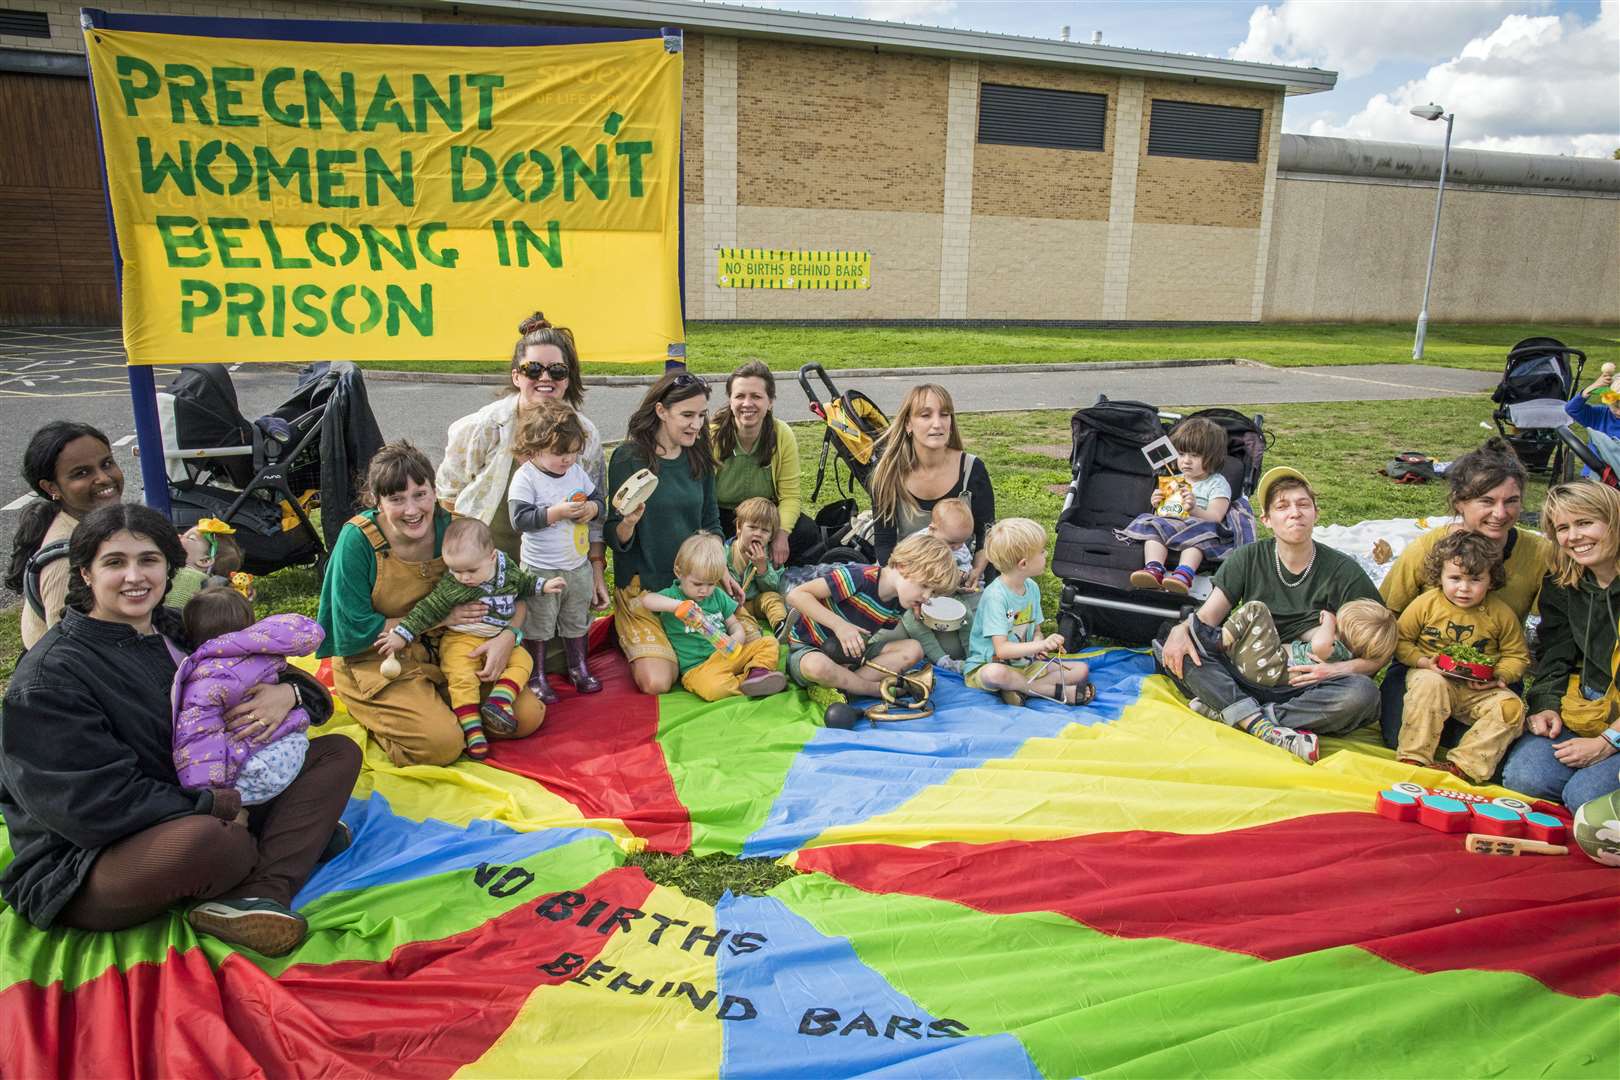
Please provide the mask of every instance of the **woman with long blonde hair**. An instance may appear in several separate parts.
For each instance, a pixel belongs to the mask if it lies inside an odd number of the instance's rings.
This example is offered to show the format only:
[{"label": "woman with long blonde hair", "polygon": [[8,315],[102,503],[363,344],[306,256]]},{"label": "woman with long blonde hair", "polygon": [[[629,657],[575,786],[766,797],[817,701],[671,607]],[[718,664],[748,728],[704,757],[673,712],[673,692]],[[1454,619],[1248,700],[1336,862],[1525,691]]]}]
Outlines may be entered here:
[{"label": "woman with long blonde hair", "polygon": [[884,565],[899,540],[929,527],[933,505],[946,498],[961,498],[969,504],[974,520],[972,543],[974,558],[968,586],[986,581],[988,557],[984,549],[985,530],[996,520],[994,491],[984,462],[965,450],[956,421],[956,411],[948,390],[936,384],[919,384],[907,393],[893,421],[878,441],[878,463],[872,474],[871,489],[876,526],[875,539],[878,562]]},{"label": "woman with long blonde hair", "polygon": [[1554,545],[1538,599],[1541,621],[1527,701],[1527,731],[1510,749],[1503,763],[1503,784],[1524,793],[1560,801],[1571,809],[1620,787],[1620,689],[1616,688],[1617,621],[1620,617],[1620,491],[1592,481],[1579,481],[1550,488],[1543,506],[1542,525]]}]

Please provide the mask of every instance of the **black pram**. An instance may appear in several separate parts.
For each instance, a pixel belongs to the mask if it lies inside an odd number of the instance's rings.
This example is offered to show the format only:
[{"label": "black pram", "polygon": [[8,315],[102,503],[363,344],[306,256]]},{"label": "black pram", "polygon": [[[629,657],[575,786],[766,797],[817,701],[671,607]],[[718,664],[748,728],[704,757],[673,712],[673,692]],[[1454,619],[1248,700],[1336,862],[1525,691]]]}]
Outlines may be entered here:
[{"label": "black pram", "polygon": [[[314,564],[320,571],[337,532],[354,512],[358,478],[384,440],[367,401],[361,373],[352,363],[319,364],[301,369],[294,394],[272,412],[251,422],[242,415],[231,376],[222,365],[187,365],[157,397],[173,520],[181,530],[208,516],[233,525],[248,573],[265,574],[288,566]],[[323,528],[317,531],[310,513],[319,507]]]}]

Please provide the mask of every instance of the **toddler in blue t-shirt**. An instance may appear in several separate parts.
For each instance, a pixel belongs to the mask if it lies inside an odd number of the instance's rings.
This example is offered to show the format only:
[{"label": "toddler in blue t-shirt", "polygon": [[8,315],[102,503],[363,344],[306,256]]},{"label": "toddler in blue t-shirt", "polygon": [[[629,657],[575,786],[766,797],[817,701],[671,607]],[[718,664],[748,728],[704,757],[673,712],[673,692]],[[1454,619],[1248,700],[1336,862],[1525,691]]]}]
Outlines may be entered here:
[{"label": "toddler in blue t-shirt", "polygon": [[1039,586],[1033,581],[1046,567],[1046,535],[1043,526],[1027,518],[1007,518],[992,526],[986,537],[986,552],[1000,575],[983,590],[975,614],[964,671],[965,685],[994,692],[1030,693],[1072,704],[1089,704],[1095,689],[1088,681],[1089,667],[1081,661],[1054,661],[1031,676],[1032,664],[1038,656],[1063,653],[1066,644],[1061,634],[1040,635],[1039,630],[1043,618]]}]

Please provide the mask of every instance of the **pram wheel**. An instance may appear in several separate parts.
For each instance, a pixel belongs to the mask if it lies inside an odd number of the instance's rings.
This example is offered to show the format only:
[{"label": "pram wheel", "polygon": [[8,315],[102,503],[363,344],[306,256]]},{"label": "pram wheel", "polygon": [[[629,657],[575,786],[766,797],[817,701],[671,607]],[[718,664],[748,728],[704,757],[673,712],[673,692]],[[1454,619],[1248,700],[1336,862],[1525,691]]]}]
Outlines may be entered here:
[{"label": "pram wheel", "polygon": [[834,547],[821,552],[816,559],[816,563],[866,563],[872,561],[872,556],[856,548],[850,547]]},{"label": "pram wheel", "polygon": [[1064,652],[1074,652],[1084,648],[1089,637],[1085,624],[1078,614],[1064,611],[1057,620],[1057,630],[1064,640]]}]

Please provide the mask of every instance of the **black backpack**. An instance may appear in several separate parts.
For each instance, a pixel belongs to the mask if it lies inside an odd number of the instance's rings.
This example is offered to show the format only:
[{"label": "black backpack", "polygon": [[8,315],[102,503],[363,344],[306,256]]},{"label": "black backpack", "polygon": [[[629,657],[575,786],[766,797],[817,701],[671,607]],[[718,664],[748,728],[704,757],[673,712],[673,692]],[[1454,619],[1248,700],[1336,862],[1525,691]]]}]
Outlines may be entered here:
[{"label": "black backpack", "polygon": [[42,570],[53,562],[67,557],[69,549],[69,540],[64,538],[52,542],[43,546],[31,556],[24,569],[22,588],[24,600],[39,619],[46,619],[46,614],[39,583]]}]

